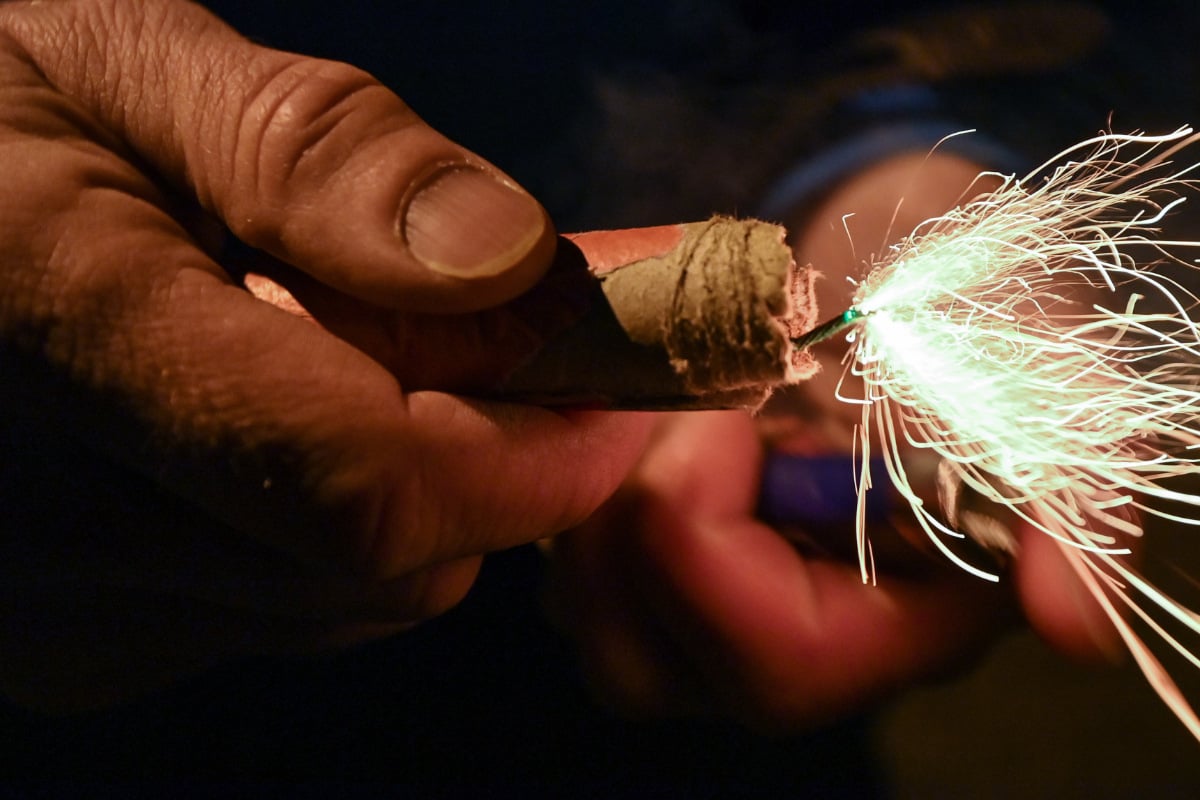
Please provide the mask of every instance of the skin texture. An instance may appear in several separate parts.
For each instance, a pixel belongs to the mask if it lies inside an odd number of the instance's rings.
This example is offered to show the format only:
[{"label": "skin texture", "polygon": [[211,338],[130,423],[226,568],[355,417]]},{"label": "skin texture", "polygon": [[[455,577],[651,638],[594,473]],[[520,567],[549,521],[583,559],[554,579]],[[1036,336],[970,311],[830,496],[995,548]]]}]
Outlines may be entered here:
[{"label": "skin texture", "polygon": [[[72,708],[112,702],[228,658],[250,653],[304,651],[391,632],[455,605],[473,581],[480,554],[548,536],[581,521],[615,488],[640,450],[649,421],[636,415],[568,414],[467,401],[411,379],[421,364],[440,359],[484,369],[489,356],[469,334],[449,343],[407,335],[402,311],[454,312],[461,326],[532,285],[551,261],[553,231],[539,205],[494,168],[430,130],[393,94],[352,68],[253,47],[195,5],[111,0],[0,5],[0,261],[0,351],[7,450],[23,455],[5,462],[0,683],[9,695],[40,708]],[[254,298],[238,284],[248,266],[295,277],[335,306],[358,310],[367,296],[379,313],[373,338],[412,358],[388,365],[309,322]],[[229,230],[255,249],[235,262],[221,249]],[[434,198],[418,192],[432,177]]]},{"label": "skin texture", "polygon": [[[752,517],[759,435],[744,415],[709,414],[656,420],[645,415],[555,412],[467,400],[445,392],[476,370],[493,370],[492,331],[505,328],[503,305],[536,283],[552,257],[553,230],[539,205],[491,166],[429,129],[394,95],[351,67],[271,51],[249,44],[198,7],[169,0],[63,0],[0,3],[0,358],[5,446],[0,499],[0,689],[21,702],[44,709],[74,709],[116,702],[228,659],[255,653],[303,652],[392,633],[454,605],[472,584],[481,554],[556,534],[584,522],[627,476],[656,421],[656,441],[614,503],[554,549],[555,610],[579,645],[596,686],[622,707],[642,712],[717,711],[769,726],[813,724],[971,654],[1009,612],[1004,595],[945,572],[872,590],[847,565],[809,560]],[[312,317],[287,312],[245,291],[247,273],[268,275],[302,301]]]}]

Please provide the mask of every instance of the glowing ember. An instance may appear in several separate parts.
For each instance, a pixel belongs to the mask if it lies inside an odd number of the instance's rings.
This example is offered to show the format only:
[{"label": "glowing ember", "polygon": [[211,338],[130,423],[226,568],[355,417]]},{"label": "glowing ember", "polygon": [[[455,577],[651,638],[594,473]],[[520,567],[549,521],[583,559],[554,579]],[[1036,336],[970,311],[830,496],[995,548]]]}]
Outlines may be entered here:
[{"label": "glowing ember", "polygon": [[[1126,562],[1125,537],[1141,535],[1140,517],[1155,513],[1186,524],[1200,524],[1200,515],[1169,515],[1158,500],[1200,508],[1200,497],[1170,489],[1164,479],[1200,473],[1200,326],[1192,317],[1200,302],[1190,290],[1164,274],[1163,264],[1185,264],[1179,253],[1200,243],[1155,239],[1163,215],[1183,201],[1193,167],[1172,166],[1170,156],[1196,139],[1189,128],[1164,136],[1101,134],[1058,155],[1025,179],[1005,178],[1002,187],[925,224],[885,255],[856,290],[850,310],[839,320],[850,326],[848,370],[864,380],[865,396],[845,399],[864,404],[860,440],[864,460],[870,455],[870,427],[878,426],[889,474],[934,544],[963,568],[985,578],[996,578],[957,555],[946,538],[963,536],[926,507],[909,481],[900,455],[902,447],[930,448],[945,460],[945,472],[965,489],[1000,506],[1057,541],[1085,583],[1102,603],[1154,687],[1199,739],[1200,720],[1112,602],[1123,603],[1195,665],[1200,659],[1162,625],[1170,617],[1183,625],[1186,636],[1200,635],[1200,617],[1146,582]],[[870,549],[860,524],[859,540],[864,580],[872,578]],[[864,470],[859,497],[870,487]]]}]

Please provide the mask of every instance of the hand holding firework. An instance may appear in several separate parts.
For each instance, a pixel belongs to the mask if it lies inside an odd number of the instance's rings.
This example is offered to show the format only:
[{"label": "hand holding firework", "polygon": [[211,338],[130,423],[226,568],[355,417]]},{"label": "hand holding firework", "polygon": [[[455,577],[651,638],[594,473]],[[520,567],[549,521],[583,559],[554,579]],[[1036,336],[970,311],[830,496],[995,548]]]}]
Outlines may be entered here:
[{"label": "hand holding firework", "polygon": [[[116,2],[0,3],[0,173],[5,181],[0,197],[0,510],[0,692],[31,705],[61,709],[115,702],[224,661],[256,653],[308,651],[380,636],[454,605],[472,583],[482,553],[555,533],[595,509],[637,457],[648,425],[635,415],[559,414],[535,407],[493,406],[442,393],[409,393],[406,379],[334,335],[256,299],[238,285],[242,270],[261,263],[306,281],[306,298],[360,311],[359,328],[392,345],[376,322],[400,306],[462,319],[521,293],[547,269],[556,236],[539,203],[492,166],[425,125],[399,98],[356,68],[266,49],[247,41],[193,2]],[[398,341],[413,372],[453,356],[458,366],[486,370],[494,354],[462,337],[458,349],[439,339]],[[245,243],[239,258],[226,246],[235,235]]]}]

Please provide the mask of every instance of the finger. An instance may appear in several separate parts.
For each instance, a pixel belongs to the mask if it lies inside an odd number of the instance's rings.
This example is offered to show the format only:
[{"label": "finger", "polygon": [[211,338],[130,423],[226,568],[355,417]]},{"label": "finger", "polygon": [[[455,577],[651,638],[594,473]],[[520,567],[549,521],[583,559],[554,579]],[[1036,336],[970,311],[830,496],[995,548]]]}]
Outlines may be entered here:
[{"label": "finger", "polygon": [[64,591],[81,586],[117,587],[192,598],[218,606],[305,620],[331,622],[410,622],[438,615],[456,604],[471,586],[479,565],[478,557],[450,561],[390,580],[377,581],[323,564],[314,567],[237,531],[133,471],[80,448],[78,442],[59,431],[33,425],[28,419],[9,417],[0,433],[0,451],[22,455],[0,462],[0,548],[0,584],[13,593]]},{"label": "finger", "polygon": [[272,258],[256,255],[245,260],[244,286],[256,297],[298,316],[309,319],[378,361],[410,389],[434,389],[471,394],[496,384],[578,319],[580,309],[593,301],[591,282],[567,270],[555,270],[517,300],[496,308],[465,314],[436,314],[406,313],[380,307],[329,288],[315,279]]},{"label": "finger", "polygon": [[625,568],[637,572],[645,606],[706,673],[706,682],[731,710],[766,722],[816,721],[846,710],[918,677],[938,671],[978,641],[986,621],[996,616],[1003,605],[999,593],[955,573],[925,576],[919,583],[885,576],[877,587],[863,584],[857,565],[804,559],[772,529],[753,520],[758,445],[750,421],[732,413],[683,418],[656,442],[638,473],[639,484],[648,488],[633,552],[642,554]]},{"label": "finger", "polygon": [[[228,524],[325,569],[353,569],[384,580],[433,563],[508,547],[550,535],[579,522],[613,491],[640,450],[645,422],[639,415],[559,414],[543,410],[477,403],[432,391],[405,395],[390,374],[366,356],[308,324],[231,288],[184,276],[176,281],[170,303],[126,306],[109,314],[113,329],[100,337],[91,323],[77,333],[93,335],[89,349],[68,348],[63,369],[105,377],[96,397],[87,401],[44,404],[35,412],[116,457],[130,458],[139,469]],[[41,375],[9,371],[31,396],[51,397],[51,387]],[[130,316],[153,321],[152,325],[121,324]]]},{"label": "finger", "polygon": [[50,88],[28,63],[10,55],[3,61],[5,99],[20,101],[0,105],[3,168],[12,190],[0,194],[0,242],[6,265],[0,276],[0,332],[11,346],[3,350],[5,407],[33,417],[44,428],[64,430],[111,456],[124,459],[221,521],[325,568],[366,570],[378,579],[550,535],[579,521],[613,490],[639,450],[646,423],[633,416],[574,415],[473,403],[433,392],[408,396],[381,365],[342,341],[236,288],[162,208],[162,194],[131,164],[96,142],[96,129],[77,106]]},{"label": "finger", "polygon": [[917,679],[939,673],[976,650],[1001,604],[997,593],[957,575],[915,583],[889,578],[876,586],[864,585],[856,568],[832,561],[805,561],[771,530],[752,521],[685,520],[662,509],[647,522],[646,567],[655,579],[642,582],[650,590],[647,601],[706,673],[707,682],[729,710],[758,725],[783,726],[819,723],[875,700]]},{"label": "finger", "polygon": [[553,251],[553,231],[540,205],[498,169],[434,132],[395,96],[368,76],[348,66],[277,52],[249,43],[197,5],[166,0],[95,2],[66,1],[50,4],[19,2],[0,6],[0,29],[16,41],[52,85],[78,102],[170,180],[193,193],[241,239],[307,271],[321,281],[372,302],[417,310],[471,310],[494,305],[530,287],[547,267]]},{"label": "finger", "polygon": [[1069,559],[1087,559],[1083,551],[1065,551],[1056,540],[1022,522],[1019,526],[1020,557],[1014,563],[1014,577],[1021,604],[1032,627],[1047,641],[1066,654],[1088,661],[1120,661],[1126,653],[1119,634],[1099,601],[1081,581]]},{"label": "finger", "polygon": [[[579,528],[556,540],[551,551],[551,577],[548,595],[552,613],[576,642],[590,683],[603,701],[624,714],[640,716],[702,712],[707,692],[693,662],[693,655],[680,647],[658,617],[647,608],[641,583],[647,576],[632,567],[643,558],[641,536],[646,498],[660,494],[679,497],[689,510],[697,504],[744,509],[752,502],[757,443],[752,420],[744,412],[695,412],[668,416],[657,424],[654,442],[639,468],[636,481]],[[622,247],[621,240],[604,235],[606,246]],[[703,468],[697,469],[697,458],[703,458]]]},{"label": "finger", "polygon": [[[613,490],[639,451],[646,423],[635,416],[573,415],[470,402],[434,392],[405,395],[390,374],[371,358],[304,321],[261,302],[230,284],[175,223],[151,202],[156,193],[129,165],[95,147],[31,143],[21,159],[4,162],[20,180],[15,191],[0,197],[0,236],[5,246],[3,330],[12,347],[4,351],[4,406],[34,419],[43,429],[64,430],[115,458],[122,458],[225,523],[324,568],[365,570],[378,579],[551,535],[581,520]],[[8,225],[29,215],[28,227]]]}]

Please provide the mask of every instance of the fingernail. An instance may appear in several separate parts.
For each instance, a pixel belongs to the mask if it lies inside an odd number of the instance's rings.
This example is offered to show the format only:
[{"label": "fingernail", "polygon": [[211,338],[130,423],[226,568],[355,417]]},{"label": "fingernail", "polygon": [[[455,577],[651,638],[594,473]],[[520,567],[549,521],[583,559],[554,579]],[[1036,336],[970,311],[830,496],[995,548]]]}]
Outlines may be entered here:
[{"label": "fingernail", "polygon": [[424,179],[403,210],[400,226],[403,238],[412,254],[432,271],[457,278],[485,277],[503,272],[527,254],[545,233],[546,219],[540,205],[522,189],[482,169],[468,165],[457,164],[441,168]]}]

